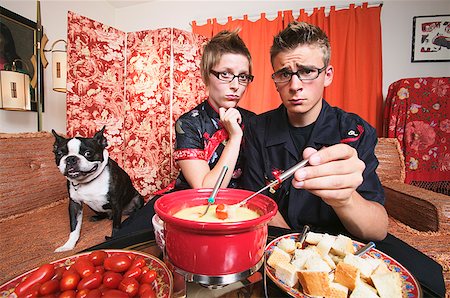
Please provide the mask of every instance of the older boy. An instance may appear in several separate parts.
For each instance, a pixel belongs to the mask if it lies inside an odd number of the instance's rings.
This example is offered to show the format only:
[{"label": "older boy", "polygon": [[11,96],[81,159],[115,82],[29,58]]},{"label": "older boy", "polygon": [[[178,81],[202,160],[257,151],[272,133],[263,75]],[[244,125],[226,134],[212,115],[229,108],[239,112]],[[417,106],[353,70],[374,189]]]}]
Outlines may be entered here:
[{"label": "older boy", "polygon": [[274,72],[272,76],[283,103],[276,109],[252,118],[244,134],[244,156],[247,162],[244,167],[243,184],[244,188],[255,190],[260,189],[268,181],[275,179],[279,171],[288,169],[303,159],[308,159],[309,166],[296,171],[293,178],[286,181],[266,194],[272,197],[279,205],[279,212],[271,224],[276,226],[297,230],[306,224],[317,230],[332,233],[351,233],[354,237],[366,240],[383,240],[376,242],[377,247],[401,263],[417,278],[428,295],[439,296],[445,293],[441,266],[429,258],[400,240],[387,233],[388,218],[384,205],[384,192],[375,170],[379,163],[373,151],[377,141],[375,129],[358,116],[329,105],[322,97],[324,88],[331,84],[333,77],[333,68],[330,64],[330,45],[327,37],[321,29],[310,24],[294,22],[276,36],[271,49],[271,59]]},{"label": "older boy", "polygon": [[388,218],[384,206],[384,193],[375,170],[379,164],[373,151],[377,140],[375,129],[358,116],[330,106],[322,97],[324,88],[331,84],[333,77],[333,68],[330,64],[330,45],[327,37],[321,29],[306,23],[294,22],[276,36],[271,49],[271,60],[274,71],[272,76],[283,103],[280,107],[256,117],[249,125],[245,135],[246,155],[247,161],[243,184],[245,188],[256,190],[262,186],[269,180],[275,179],[273,172],[279,170],[286,170],[303,159],[309,158],[309,166],[297,171],[292,179],[286,181],[269,195],[278,202],[280,213],[271,224],[283,227],[298,228],[305,224],[337,230],[342,227],[358,238],[374,240],[380,240],[386,237]]}]

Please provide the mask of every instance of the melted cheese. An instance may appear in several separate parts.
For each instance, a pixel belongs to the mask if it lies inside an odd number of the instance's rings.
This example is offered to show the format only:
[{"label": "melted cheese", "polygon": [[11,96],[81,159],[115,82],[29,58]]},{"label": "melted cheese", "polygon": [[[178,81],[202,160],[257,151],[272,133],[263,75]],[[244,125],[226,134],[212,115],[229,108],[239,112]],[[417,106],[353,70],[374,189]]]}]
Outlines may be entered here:
[{"label": "melted cheese", "polygon": [[194,221],[205,222],[233,222],[249,220],[254,219],[259,217],[258,213],[245,207],[240,207],[234,210],[228,206],[228,218],[223,220],[216,217],[216,211],[217,205],[211,205],[208,211],[204,216],[200,217],[203,214],[207,207],[206,205],[201,205],[183,209],[174,214],[173,216],[181,219],[185,219]]}]

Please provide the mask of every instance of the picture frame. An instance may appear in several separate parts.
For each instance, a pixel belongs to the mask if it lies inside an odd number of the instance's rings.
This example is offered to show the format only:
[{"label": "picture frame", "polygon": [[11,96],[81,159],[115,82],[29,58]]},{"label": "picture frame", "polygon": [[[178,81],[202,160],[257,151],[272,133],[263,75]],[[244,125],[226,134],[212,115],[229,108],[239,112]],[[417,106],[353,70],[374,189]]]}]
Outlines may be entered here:
[{"label": "picture frame", "polygon": [[432,16],[417,16],[413,17],[412,47],[411,62],[450,62],[450,15],[434,15]]},{"label": "picture frame", "polygon": [[[25,64],[22,68],[22,72],[27,72],[30,76],[30,81],[35,70],[31,59],[33,55],[37,55],[36,51],[37,37],[37,23],[28,19],[5,8],[0,5],[0,22],[8,28],[14,41],[17,55],[21,58],[21,62]],[[30,88],[31,96],[31,111],[37,111],[37,88],[39,87],[42,95],[44,88],[44,80],[41,80],[40,86],[36,86],[36,88]],[[44,71],[42,64],[38,68],[43,79]],[[44,111],[44,97],[41,95],[41,101],[42,111]]]}]

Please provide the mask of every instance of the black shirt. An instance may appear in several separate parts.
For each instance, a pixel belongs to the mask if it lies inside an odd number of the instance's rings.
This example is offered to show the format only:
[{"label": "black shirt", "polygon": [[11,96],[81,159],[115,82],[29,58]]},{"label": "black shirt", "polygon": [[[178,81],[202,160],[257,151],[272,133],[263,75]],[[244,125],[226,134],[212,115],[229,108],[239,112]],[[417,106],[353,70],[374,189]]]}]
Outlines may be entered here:
[{"label": "black shirt", "polygon": [[[286,170],[302,160],[302,154],[298,150],[303,151],[304,147],[312,147],[318,150],[324,146],[329,146],[340,143],[346,143],[357,150],[359,158],[365,162],[366,167],[363,173],[363,182],[356,190],[366,199],[384,204],[384,192],[378,177],[375,171],[378,165],[378,161],[374,153],[377,138],[375,129],[357,115],[346,112],[338,108],[331,106],[323,99],[323,105],[319,116],[315,123],[310,136],[303,148],[297,149],[290,134],[289,124],[286,109],[283,105],[276,109],[254,117],[246,127],[244,135],[244,150],[245,164],[242,184],[245,189],[256,191],[263,187],[266,183],[275,179],[274,172]],[[344,229],[340,220],[332,208],[316,196],[303,189],[296,189],[291,185],[292,177],[282,183],[280,187],[273,193],[266,191],[265,193],[277,202],[280,212],[288,224],[294,229],[299,229],[305,224],[318,228],[322,227],[329,231],[335,230],[340,231]]]}]

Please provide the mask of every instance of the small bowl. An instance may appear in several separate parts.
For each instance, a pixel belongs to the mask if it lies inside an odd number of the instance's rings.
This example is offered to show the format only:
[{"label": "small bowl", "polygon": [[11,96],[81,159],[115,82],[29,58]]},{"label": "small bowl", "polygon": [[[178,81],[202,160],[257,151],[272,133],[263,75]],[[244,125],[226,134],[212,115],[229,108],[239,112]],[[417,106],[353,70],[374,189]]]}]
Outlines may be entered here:
[{"label": "small bowl", "polygon": [[152,218],[152,222],[154,229],[155,236],[155,240],[158,246],[161,250],[162,251],[164,251],[165,246],[164,227],[164,223],[156,213]]}]

